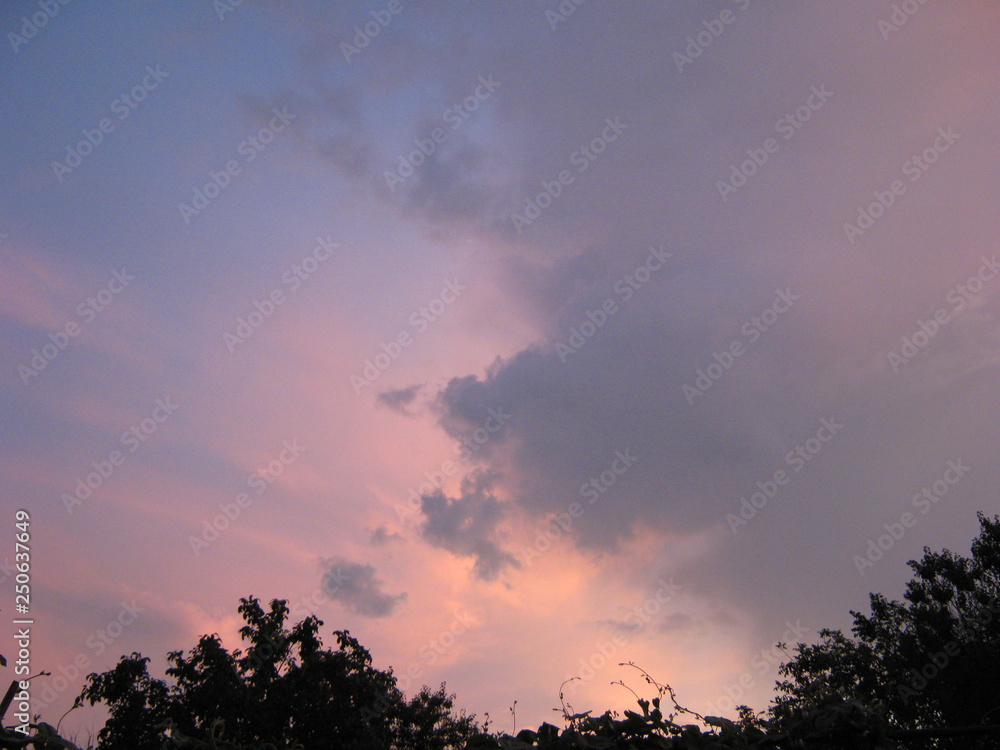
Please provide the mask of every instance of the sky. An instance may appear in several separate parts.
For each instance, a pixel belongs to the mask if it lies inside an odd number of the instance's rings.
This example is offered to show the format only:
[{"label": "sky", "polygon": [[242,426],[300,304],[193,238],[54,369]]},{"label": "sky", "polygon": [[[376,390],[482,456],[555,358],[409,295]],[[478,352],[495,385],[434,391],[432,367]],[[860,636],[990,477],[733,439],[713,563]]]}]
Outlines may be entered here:
[{"label": "sky", "polygon": [[[288,600],[292,623],[315,613],[328,645],[347,628],[408,693],[445,682],[460,707],[506,731],[558,720],[560,686],[574,711],[627,708],[645,688],[633,661],[701,713],[733,716],[736,703],[765,708],[785,654],[826,627],[847,629],[874,591],[898,598],[924,546],[968,554],[980,511],[996,514],[1000,273],[996,122],[1000,113],[1000,9],[990,2],[583,0],[296,2],[180,0],[168,3],[13,0],[2,7],[0,166],[0,367],[5,622],[13,611],[15,510],[30,514],[32,657],[35,708],[52,723],[72,704],[86,673],[110,669],[122,654],[142,652],[161,675],[166,656],[213,632],[238,649],[239,597]],[[83,736],[97,729],[96,714],[76,710],[62,725]],[[6,626],[2,653],[13,653],[13,625]]]}]

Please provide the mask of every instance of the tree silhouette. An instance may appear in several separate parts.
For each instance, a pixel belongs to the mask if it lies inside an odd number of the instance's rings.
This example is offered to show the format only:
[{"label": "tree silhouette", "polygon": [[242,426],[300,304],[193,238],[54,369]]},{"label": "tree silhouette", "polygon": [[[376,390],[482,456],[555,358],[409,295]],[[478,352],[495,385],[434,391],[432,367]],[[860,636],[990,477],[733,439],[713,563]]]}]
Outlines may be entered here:
[{"label": "tree silhouette", "polygon": [[239,610],[246,624],[239,632],[247,648],[228,652],[217,635],[203,636],[189,654],[169,652],[166,674],[173,684],[152,678],[147,671],[148,658],[133,652],[104,674],[91,674],[80,697],[92,704],[104,703],[111,716],[98,735],[98,750],[150,750],[211,747],[250,748],[350,748],[360,750],[443,750],[459,747],[477,730],[473,717],[453,713],[453,698],[443,687],[433,692],[426,688],[408,701],[397,687],[393,672],[374,669],[369,652],[347,631],[335,631],[337,650],[325,649],[317,633],[323,622],[311,616],[286,631],[287,606],[285,600],[273,600],[268,612],[252,597],[241,600]]},{"label": "tree silhouette", "polygon": [[[904,602],[892,601],[880,594],[870,594],[871,615],[854,612],[853,638],[838,630],[824,629],[820,633],[823,642],[813,645],[799,644],[792,660],[781,667],[780,695],[771,710],[778,722],[794,709],[815,707],[832,696],[881,708],[890,724],[903,729],[1000,724],[1000,516],[991,520],[979,513],[980,533],[972,545],[970,559],[945,550],[938,554],[925,547],[922,560],[908,562],[915,574],[904,593]],[[938,747],[972,747],[968,739],[938,740]]]}]

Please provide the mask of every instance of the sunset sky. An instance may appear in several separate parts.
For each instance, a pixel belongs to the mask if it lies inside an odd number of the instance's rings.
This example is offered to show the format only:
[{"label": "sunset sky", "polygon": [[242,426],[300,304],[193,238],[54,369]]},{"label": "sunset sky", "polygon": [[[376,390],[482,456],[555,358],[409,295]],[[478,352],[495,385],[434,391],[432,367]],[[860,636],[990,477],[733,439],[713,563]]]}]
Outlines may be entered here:
[{"label": "sunset sky", "polygon": [[[561,682],[575,711],[628,707],[643,685],[630,660],[674,688],[684,706],[730,716],[737,702],[765,708],[783,655],[774,644],[816,641],[820,627],[848,628],[872,590],[898,597],[923,546],[968,554],[978,511],[998,512],[1000,189],[1000,11],[993,2],[688,0],[477,0],[83,2],[12,0],[1,9],[0,334],[2,338],[3,618],[13,607],[14,510],[31,512],[33,668],[55,675],[32,681],[42,718],[54,724],[82,687],[84,676],[139,650],[161,675],[167,651],[190,648],[207,632],[238,648],[238,598],[288,599],[293,623],[315,612],[330,646],[334,629],[349,629],[408,693],[445,682],[461,707],[505,730],[540,724],[557,720]],[[70,733],[96,731],[94,712],[67,717]],[[6,624],[0,654],[15,650]]]}]

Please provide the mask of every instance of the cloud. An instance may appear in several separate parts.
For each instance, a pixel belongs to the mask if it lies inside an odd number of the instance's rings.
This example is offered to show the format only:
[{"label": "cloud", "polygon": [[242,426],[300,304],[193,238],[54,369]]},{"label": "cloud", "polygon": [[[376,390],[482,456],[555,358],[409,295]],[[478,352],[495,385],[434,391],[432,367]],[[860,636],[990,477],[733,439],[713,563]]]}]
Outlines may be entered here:
[{"label": "cloud", "polygon": [[419,383],[405,388],[392,390],[379,393],[376,399],[376,403],[383,405],[400,414],[410,417],[416,416],[413,412],[409,411],[406,407],[412,404],[423,387]]},{"label": "cloud", "polygon": [[395,532],[390,533],[385,525],[375,529],[372,533],[369,541],[372,546],[384,546],[389,543],[403,541],[403,536]]},{"label": "cloud", "polygon": [[398,606],[408,598],[406,593],[390,595],[382,590],[383,583],[376,577],[376,568],[370,564],[353,562],[340,556],[323,560],[324,572],[322,578],[323,591],[331,598],[358,614],[369,618],[381,618],[391,616]]},{"label": "cloud", "polygon": [[[673,633],[689,630],[697,624],[691,615],[681,612],[673,612],[665,615],[654,621],[652,629],[659,633]],[[635,618],[630,619],[607,619],[596,622],[596,626],[627,637],[632,637],[648,629],[644,622]]]},{"label": "cloud", "polygon": [[401,186],[394,184],[393,199],[406,214],[441,224],[464,223],[480,226],[502,220],[501,206],[505,190],[498,176],[503,175],[503,160],[496,152],[459,135],[425,160]]},{"label": "cloud", "polygon": [[495,474],[479,472],[463,479],[458,498],[448,499],[443,492],[422,497],[422,509],[425,519],[421,532],[424,539],[429,543],[458,555],[475,559],[473,573],[479,580],[494,581],[508,567],[519,568],[520,564],[512,555],[501,548],[498,527],[505,515],[503,504],[490,492],[491,488],[498,478]]}]

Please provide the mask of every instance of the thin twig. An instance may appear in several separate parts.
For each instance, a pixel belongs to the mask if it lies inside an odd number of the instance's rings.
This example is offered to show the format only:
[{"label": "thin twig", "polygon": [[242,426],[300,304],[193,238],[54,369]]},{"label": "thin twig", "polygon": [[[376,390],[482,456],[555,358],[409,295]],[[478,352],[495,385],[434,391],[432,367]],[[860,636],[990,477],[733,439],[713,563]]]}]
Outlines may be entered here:
[{"label": "thin twig", "polygon": [[639,695],[633,690],[629,687],[621,680],[617,681],[614,681],[610,684],[615,685],[615,684],[620,685],[631,692],[636,697],[637,701],[641,703],[641,699]]},{"label": "thin twig", "polygon": [[704,722],[704,716],[696,712],[681,706],[678,704],[674,691],[670,685],[661,685],[646,671],[632,662],[619,663],[619,666],[630,666],[640,671],[648,682],[656,687],[660,696],[666,692],[670,697],[676,709],[680,712],[689,714]]}]

